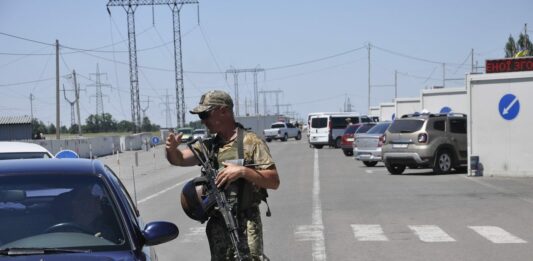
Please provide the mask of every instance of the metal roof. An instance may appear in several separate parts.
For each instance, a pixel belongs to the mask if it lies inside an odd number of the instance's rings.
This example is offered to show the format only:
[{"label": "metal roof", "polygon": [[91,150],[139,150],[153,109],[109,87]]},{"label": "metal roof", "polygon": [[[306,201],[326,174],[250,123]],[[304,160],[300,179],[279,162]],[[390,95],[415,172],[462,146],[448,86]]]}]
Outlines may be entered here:
[{"label": "metal roof", "polygon": [[31,117],[27,115],[23,115],[25,116],[0,116],[0,125],[21,124],[31,124]]}]

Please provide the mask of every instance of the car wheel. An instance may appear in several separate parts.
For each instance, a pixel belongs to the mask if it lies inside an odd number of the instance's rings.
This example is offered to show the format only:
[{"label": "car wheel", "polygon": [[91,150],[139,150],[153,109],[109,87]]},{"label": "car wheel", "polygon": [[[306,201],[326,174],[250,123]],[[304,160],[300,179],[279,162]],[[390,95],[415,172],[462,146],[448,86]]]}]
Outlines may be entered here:
[{"label": "car wheel", "polygon": [[285,133],[283,139],[282,137],[281,141],[287,141],[288,140],[288,136],[287,133]]},{"label": "car wheel", "polygon": [[450,152],[447,150],[442,150],[438,151],[433,169],[435,173],[439,174],[443,174],[448,173],[451,171],[453,164],[452,156]]},{"label": "car wheel", "polygon": [[266,139],[267,142],[271,142],[273,140],[269,138]]},{"label": "car wheel", "polygon": [[368,167],[372,167],[376,166],[378,162],[376,161],[363,161],[364,165],[366,165]]},{"label": "car wheel", "polygon": [[386,163],[387,170],[388,170],[390,174],[394,175],[398,175],[403,173],[406,167],[407,166],[399,164],[391,163]]},{"label": "car wheel", "polygon": [[322,149],[323,147],[323,145],[315,145],[313,146],[317,149]]},{"label": "car wheel", "polygon": [[336,139],[335,142],[335,148],[340,148],[341,146],[341,138],[340,137]]},{"label": "car wheel", "polygon": [[297,140],[301,140],[302,137],[300,132],[298,132],[297,136],[294,138]]},{"label": "car wheel", "polygon": [[345,156],[353,156],[353,150],[347,150],[343,149],[343,152]]}]

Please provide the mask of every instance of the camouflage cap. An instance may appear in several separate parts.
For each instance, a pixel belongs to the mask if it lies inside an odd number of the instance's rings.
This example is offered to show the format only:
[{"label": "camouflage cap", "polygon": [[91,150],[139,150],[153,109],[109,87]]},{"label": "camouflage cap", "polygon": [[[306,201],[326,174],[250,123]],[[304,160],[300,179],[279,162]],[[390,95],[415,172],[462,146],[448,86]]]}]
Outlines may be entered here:
[{"label": "camouflage cap", "polygon": [[202,112],[207,111],[215,107],[219,106],[223,106],[227,107],[231,109],[233,108],[233,103],[232,99],[229,94],[223,91],[217,90],[212,90],[202,95],[198,106],[197,106],[189,112],[193,114],[198,114]]}]

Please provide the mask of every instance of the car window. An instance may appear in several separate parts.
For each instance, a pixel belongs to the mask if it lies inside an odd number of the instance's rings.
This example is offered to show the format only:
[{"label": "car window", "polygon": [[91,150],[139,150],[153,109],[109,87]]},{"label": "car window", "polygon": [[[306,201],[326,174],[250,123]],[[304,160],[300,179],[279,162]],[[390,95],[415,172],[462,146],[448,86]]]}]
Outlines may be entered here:
[{"label": "car window", "polygon": [[41,158],[51,158],[49,154],[44,152],[17,152],[15,153],[0,153],[0,160],[15,159],[22,159]]},{"label": "car window", "polygon": [[129,248],[125,235],[123,224],[120,220],[119,209],[111,199],[109,190],[104,181],[97,176],[81,175],[66,175],[59,173],[58,174],[20,175],[5,175],[0,178],[0,238],[0,248],[34,247],[39,248],[72,248],[88,250],[92,252],[125,250]]},{"label": "car window", "polygon": [[433,123],[433,129],[440,131],[445,131],[445,121],[443,120],[438,120]]},{"label": "car window", "polygon": [[290,128],[294,128],[294,125],[291,123],[287,123],[287,127]]},{"label": "car window", "polygon": [[[129,194],[127,190],[121,181],[113,171],[106,165],[105,167],[107,171],[111,174],[111,178],[115,183],[119,185],[120,188],[122,193],[125,197],[129,206],[128,210],[133,217],[135,217],[139,216],[139,212],[137,209],[136,205]],[[136,218],[135,221],[136,223]]]},{"label": "car window", "polygon": [[421,129],[424,123],[424,121],[423,120],[411,119],[396,119],[391,125],[388,129],[390,133],[410,133],[415,132]]},{"label": "car window", "polygon": [[378,124],[373,127],[366,132],[369,134],[383,134],[387,130],[390,125],[390,123],[384,123],[382,124]]},{"label": "car window", "polygon": [[311,121],[311,128],[323,128],[327,127],[327,119],[329,118],[313,118]]},{"label": "car window", "polygon": [[465,134],[467,133],[466,120],[464,119],[450,119],[450,132],[455,133]]},{"label": "car window", "polygon": [[365,133],[373,127],[376,125],[374,124],[363,124],[363,125],[359,127],[355,133],[359,134],[360,133]]},{"label": "car window", "polygon": [[331,119],[331,124],[333,129],[345,129],[348,124],[348,119],[353,124],[359,123],[359,117],[355,117],[339,116],[332,116]]},{"label": "car window", "polygon": [[351,134],[355,133],[355,131],[361,126],[358,124],[353,124],[348,126],[347,126],[344,132],[344,134]]},{"label": "car window", "polygon": [[190,134],[192,133],[192,129],[178,129],[178,131],[176,132],[186,134]]},{"label": "car window", "polygon": [[203,134],[207,131],[203,130],[196,130],[195,129],[194,134]]},{"label": "car window", "polygon": [[280,128],[285,128],[285,125],[283,124],[273,124],[272,123],[271,128],[275,129]]}]

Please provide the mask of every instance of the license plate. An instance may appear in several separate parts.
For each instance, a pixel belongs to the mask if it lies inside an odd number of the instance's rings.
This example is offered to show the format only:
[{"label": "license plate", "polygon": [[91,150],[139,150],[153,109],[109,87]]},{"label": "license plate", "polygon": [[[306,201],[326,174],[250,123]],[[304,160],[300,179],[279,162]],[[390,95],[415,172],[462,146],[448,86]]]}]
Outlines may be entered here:
[{"label": "license plate", "polygon": [[351,142],[355,139],[352,138],[347,138],[346,140]]},{"label": "license plate", "polygon": [[408,146],[408,144],[393,144],[393,148],[407,148]]}]

